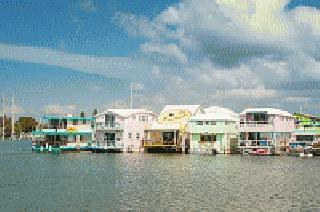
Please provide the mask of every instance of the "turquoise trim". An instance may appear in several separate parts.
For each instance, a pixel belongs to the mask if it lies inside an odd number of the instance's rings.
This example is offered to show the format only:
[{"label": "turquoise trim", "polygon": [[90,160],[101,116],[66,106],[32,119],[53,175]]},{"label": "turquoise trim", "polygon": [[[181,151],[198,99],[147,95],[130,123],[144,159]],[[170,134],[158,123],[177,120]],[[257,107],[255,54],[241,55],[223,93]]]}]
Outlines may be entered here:
[{"label": "turquoise trim", "polygon": [[36,130],[31,133],[34,135],[63,135],[67,136],[72,135],[90,135],[93,133],[91,132],[45,132],[37,130]]},{"label": "turquoise trim", "polygon": [[43,119],[46,120],[64,120],[62,119],[66,120],[65,119],[69,121],[77,120],[81,120],[94,121],[95,119],[95,117],[85,117],[75,116],[71,117],[59,116],[44,116]]}]

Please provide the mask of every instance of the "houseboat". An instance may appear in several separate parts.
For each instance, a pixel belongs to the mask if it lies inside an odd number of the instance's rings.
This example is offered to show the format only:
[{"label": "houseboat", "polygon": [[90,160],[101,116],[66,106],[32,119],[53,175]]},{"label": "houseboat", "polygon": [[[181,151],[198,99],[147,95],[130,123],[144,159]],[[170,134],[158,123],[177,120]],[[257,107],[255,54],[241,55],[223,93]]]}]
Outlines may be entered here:
[{"label": "houseboat", "polygon": [[216,106],[205,109],[205,114],[199,114],[192,117],[191,118],[188,125],[190,134],[190,153],[217,153],[228,154],[237,152],[237,146],[238,138],[237,140],[238,130],[238,115],[232,111],[228,109]]},{"label": "houseboat", "polygon": [[[289,144],[290,148],[289,155],[296,155],[307,152],[314,152],[315,155],[319,155],[319,151],[317,147],[319,145],[320,141],[320,117],[312,115],[306,114],[302,114],[295,113],[293,116],[295,120],[295,128],[293,131],[292,135],[292,139]],[[309,153],[307,154],[311,154],[313,153]]]},{"label": "houseboat", "polygon": [[283,110],[271,108],[249,108],[240,113],[240,121],[239,126],[240,138],[238,147],[242,153],[246,153],[256,155],[277,155],[286,152],[289,147],[289,142],[291,138],[291,134],[294,129],[294,119],[292,115],[288,112]]},{"label": "houseboat", "polygon": [[63,151],[87,151],[91,150],[91,145],[93,138],[93,130],[94,126],[95,118],[91,116],[86,118],[83,114],[79,116],[74,116],[71,114],[61,116],[45,116],[42,118],[43,128],[32,131],[34,150],[39,151],[51,151],[51,149],[57,149]]},{"label": "houseboat", "polygon": [[150,126],[152,122],[156,119],[156,114],[151,111],[144,109],[109,109],[105,111],[96,115],[95,145],[98,151],[103,152],[139,152],[143,150],[144,130]]},{"label": "houseboat", "polygon": [[158,121],[153,122],[151,126],[145,130],[145,135],[146,133],[144,144],[145,152],[187,152],[190,146],[189,133],[187,127],[187,125],[191,117],[200,114],[204,113],[203,109],[198,105],[167,105],[161,112],[157,120]]}]

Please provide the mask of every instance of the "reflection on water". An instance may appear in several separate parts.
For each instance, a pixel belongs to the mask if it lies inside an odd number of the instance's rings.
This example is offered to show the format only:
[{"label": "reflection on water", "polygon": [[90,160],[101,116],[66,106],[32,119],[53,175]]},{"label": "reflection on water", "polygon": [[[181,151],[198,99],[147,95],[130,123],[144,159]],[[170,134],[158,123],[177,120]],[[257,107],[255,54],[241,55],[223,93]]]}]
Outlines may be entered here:
[{"label": "reflection on water", "polygon": [[112,210],[178,210],[253,210],[316,210],[320,208],[320,158],[305,159],[286,157],[258,157],[224,156],[172,155],[146,154],[63,154],[59,155],[45,154],[0,154],[0,211],[13,210],[45,210],[70,211],[87,210],[91,211]]}]

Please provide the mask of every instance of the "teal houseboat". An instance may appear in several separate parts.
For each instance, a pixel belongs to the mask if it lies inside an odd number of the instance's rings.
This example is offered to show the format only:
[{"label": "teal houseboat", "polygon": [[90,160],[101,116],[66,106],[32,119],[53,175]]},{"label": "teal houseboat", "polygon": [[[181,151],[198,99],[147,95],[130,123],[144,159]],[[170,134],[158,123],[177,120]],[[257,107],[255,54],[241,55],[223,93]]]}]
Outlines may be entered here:
[{"label": "teal houseboat", "polygon": [[46,123],[39,129],[33,131],[33,142],[34,150],[41,151],[49,151],[53,148],[58,148],[63,151],[82,150],[87,150],[91,149],[91,143],[93,139],[93,133],[95,117],[76,116],[68,115],[65,116],[45,116],[41,119]]}]

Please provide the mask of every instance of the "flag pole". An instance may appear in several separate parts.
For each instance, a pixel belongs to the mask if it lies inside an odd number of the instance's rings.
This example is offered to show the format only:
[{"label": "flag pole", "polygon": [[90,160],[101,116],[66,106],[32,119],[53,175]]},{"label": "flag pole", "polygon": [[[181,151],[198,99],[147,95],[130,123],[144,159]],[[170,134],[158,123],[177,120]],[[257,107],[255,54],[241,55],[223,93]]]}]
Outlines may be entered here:
[{"label": "flag pole", "polygon": [[131,82],[131,99],[130,97],[131,101],[131,110],[133,107],[133,85]]}]

